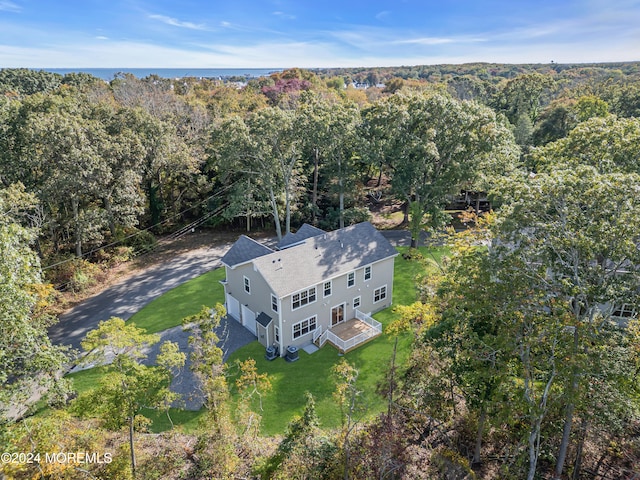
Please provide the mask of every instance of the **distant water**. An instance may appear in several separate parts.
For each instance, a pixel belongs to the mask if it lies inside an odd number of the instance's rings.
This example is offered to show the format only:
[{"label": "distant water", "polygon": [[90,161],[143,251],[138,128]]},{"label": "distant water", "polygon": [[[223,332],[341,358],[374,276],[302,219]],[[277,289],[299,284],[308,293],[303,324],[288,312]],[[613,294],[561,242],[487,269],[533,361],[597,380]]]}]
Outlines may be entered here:
[{"label": "distant water", "polygon": [[40,70],[56,73],[63,75],[70,73],[87,73],[104,80],[110,81],[119,73],[129,73],[138,78],[143,78],[154,74],[163,78],[180,78],[185,77],[208,78],[223,78],[235,76],[239,76],[251,78],[266,76],[275,72],[280,72],[284,69],[263,69],[251,68],[243,69],[221,68],[216,69],[202,68],[43,68]]}]

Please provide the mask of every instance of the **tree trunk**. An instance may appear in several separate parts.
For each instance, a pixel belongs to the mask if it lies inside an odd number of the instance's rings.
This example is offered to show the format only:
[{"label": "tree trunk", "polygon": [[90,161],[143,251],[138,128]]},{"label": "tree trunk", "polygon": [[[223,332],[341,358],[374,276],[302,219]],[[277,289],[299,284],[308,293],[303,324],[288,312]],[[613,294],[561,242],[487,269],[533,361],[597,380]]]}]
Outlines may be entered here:
[{"label": "tree trunk", "polygon": [[134,416],[128,417],[129,427],[129,438],[131,458],[132,478],[135,479],[136,475],[136,461],[134,447]]},{"label": "tree trunk", "polygon": [[483,404],[481,409],[480,416],[478,422],[478,427],[476,437],[474,452],[472,460],[472,467],[478,467],[481,463],[481,451],[483,434],[484,428],[486,421],[486,409]]},{"label": "tree trunk", "polygon": [[416,195],[415,200],[409,202],[408,212],[410,215],[409,224],[409,228],[411,235],[411,248],[417,248],[419,242],[419,238],[422,230],[422,221],[424,214],[424,209],[420,197]]},{"label": "tree trunk", "polygon": [[339,195],[339,228],[341,229],[345,227],[344,216],[344,192],[342,183],[342,179],[340,179],[339,182],[339,186],[340,190]]},{"label": "tree trunk", "polygon": [[[252,212],[251,205],[252,197],[250,197],[250,200],[247,205],[246,212],[246,224],[247,232],[250,232],[251,226],[251,216]],[[251,192],[251,181],[249,176],[247,179],[247,192]]]},{"label": "tree trunk", "polygon": [[381,186],[381,182],[383,173],[383,165],[381,161],[379,167],[379,172],[376,186],[379,187]]},{"label": "tree trunk", "polygon": [[290,232],[290,196],[289,187],[288,184],[285,190],[285,234],[291,233]]},{"label": "tree trunk", "polygon": [[313,179],[312,202],[312,224],[316,226],[317,220],[316,215],[318,196],[318,191],[319,169],[319,152],[318,148],[314,148],[314,164]]},{"label": "tree trunk", "polygon": [[105,196],[103,199],[104,206],[107,213],[107,217],[110,231],[112,239],[116,239],[116,228],[112,206],[111,201],[109,196]]},{"label": "tree trunk", "polygon": [[71,200],[73,216],[74,220],[74,231],[75,243],[76,255],[78,258],[82,258],[82,234],[80,226],[79,217],[79,202],[76,196],[72,196]]},{"label": "tree trunk", "polygon": [[530,361],[530,346],[525,346],[521,348],[520,357],[525,370],[524,387],[524,396],[530,410],[532,410],[531,423],[531,428],[528,437],[529,461],[529,467],[527,480],[534,480],[536,473],[537,463],[540,453],[540,445],[541,425],[546,413],[548,400],[551,388],[557,373],[555,365],[555,348],[551,358],[552,370],[550,373],[544,389],[538,401],[536,401],[533,392],[534,385],[532,372],[533,366]]},{"label": "tree trunk", "polygon": [[[577,369],[574,365],[572,373],[572,378],[569,391],[569,402],[566,406],[562,440],[559,449],[556,462],[553,479],[557,480],[561,479],[562,472],[563,470],[569,444],[571,431],[573,422],[573,417],[575,406],[574,395],[578,387],[578,374]],[[577,326],[574,329],[574,356],[577,355],[579,340],[579,334]]]},{"label": "tree trunk", "polygon": [[538,440],[540,435],[540,422],[536,422],[530,432],[528,437],[529,455],[529,468],[527,478],[527,480],[534,480],[536,471],[538,455],[539,453],[537,447]]},{"label": "tree trunk", "polygon": [[586,435],[588,425],[587,421],[583,419],[580,426],[580,433],[579,442],[577,447],[576,456],[573,473],[572,480],[579,480],[581,472],[582,453]]},{"label": "tree trunk", "polygon": [[572,400],[571,404],[567,404],[563,429],[563,434],[557,458],[553,479],[556,480],[560,480],[561,478],[567,453],[573,421],[573,416],[575,405]]},{"label": "tree trunk", "polygon": [[279,241],[282,240],[282,233],[276,200],[275,195],[272,188],[270,186],[269,192],[270,196],[270,200],[272,208],[272,212],[274,219],[275,226],[277,235]]},{"label": "tree trunk", "polygon": [[150,221],[151,225],[156,233],[158,233],[158,229],[156,228],[160,222],[162,207],[161,202],[158,197],[158,187],[155,186],[152,179],[148,179],[146,187],[149,205],[149,209]]}]

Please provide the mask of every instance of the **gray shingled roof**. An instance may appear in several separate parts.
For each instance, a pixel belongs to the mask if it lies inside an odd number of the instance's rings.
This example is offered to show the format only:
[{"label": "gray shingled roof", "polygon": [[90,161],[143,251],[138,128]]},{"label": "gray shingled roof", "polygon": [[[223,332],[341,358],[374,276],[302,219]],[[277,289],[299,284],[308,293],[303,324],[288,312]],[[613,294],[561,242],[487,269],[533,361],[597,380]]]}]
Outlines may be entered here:
[{"label": "gray shingled roof", "polygon": [[368,221],[342,229],[308,238],[304,243],[256,258],[253,263],[277,296],[282,297],[329,279],[381,260],[397,255],[395,248]]},{"label": "gray shingled roof", "polygon": [[266,328],[271,323],[272,319],[273,318],[269,316],[263,312],[262,312],[257,316],[256,321]]},{"label": "gray shingled roof", "polygon": [[282,239],[275,247],[282,250],[307,239],[326,233],[326,232],[320,229],[306,223],[299,228],[297,232],[293,233],[290,232],[285,235]]},{"label": "gray shingled roof", "polygon": [[230,267],[245,263],[254,259],[274,252],[273,250],[242,234],[237,241],[233,245],[221,259],[222,263]]}]

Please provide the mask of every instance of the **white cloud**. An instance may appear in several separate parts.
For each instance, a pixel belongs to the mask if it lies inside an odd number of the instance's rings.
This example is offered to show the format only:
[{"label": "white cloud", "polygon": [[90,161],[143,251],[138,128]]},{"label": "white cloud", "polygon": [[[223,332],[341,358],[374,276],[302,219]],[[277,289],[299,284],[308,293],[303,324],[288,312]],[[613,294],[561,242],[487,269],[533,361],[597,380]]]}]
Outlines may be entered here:
[{"label": "white cloud", "polygon": [[295,20],[296,18],[294,15],[288,14],[284,12],[280,11],[276,11],[272,12],[273,15],[287,20]]},{"label": "white cloud", "polygon": [[375,17],[377,20],[381,20],[389,16],[391,12],[389,11],[382,11],[375,15]]},{"label": "white cloud", "polygon": [[20,6],[10,1],[6,0],[0,0],[0,11],[5,11],[17,13],[21,11],[22,10]]},{"label": "white cloud", "polygon": [[106,68],[152,68],[157,67],[180,68],[286,68],[295,66],[304,68],[323,67],[365,67],[475,62],[534,63],[546,63],[553,60],[559,63],[580,62],[606,62],[640,60],[637,54],[630,55],[629,44],[605,45],[597,41],[584,45],[543,44],[515,45],[502,44],[498,45],[474,44],[461,49],[451,50],[424,55],[397,52],[392,56],[373,51],[365,53],[342,49],[339,45],[327,43],[289,42],[269,42],[237,45],[225,44],[210,45],[207,50],[194,51],[139,42],[95,41],[83,44],[54,45],[49,48],[30,48],[0,45],[0,64],[7,67],[58,68],[73,67],[86,68],[100,66]]},{"label": "white cloud", "polygon": [[154,20],[157,20],[165,24],[181,28],[196,30],[206,30],[206,26],[203,24],[196,24],[191,22],[181,21],[177,19],[163,15],[154,14],[150,14],[149,17]]},{"label": "white cloud", "polygon": [[94,37],[98,40],[109,40],[109,37],[101,35],[99,36]]},{"label": "white cloud", "polygon": [[409,44],[430,46],[433,45],[438,45],[454,43],[458,43],[454,39],[450,38],[428,37],[423,37],[419,38],[394,41],[393,44],[400,45],[405,44],[409,45]]}]

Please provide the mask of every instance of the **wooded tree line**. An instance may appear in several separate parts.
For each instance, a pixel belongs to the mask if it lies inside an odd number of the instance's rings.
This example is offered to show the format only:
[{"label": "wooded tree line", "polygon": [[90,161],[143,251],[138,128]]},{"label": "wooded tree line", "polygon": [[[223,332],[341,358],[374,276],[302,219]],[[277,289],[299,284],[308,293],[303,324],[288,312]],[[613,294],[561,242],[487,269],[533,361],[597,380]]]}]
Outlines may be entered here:
[{"label": "wooded tree line", "polygon": [[[390,404],[387,413],[353,431],[349,414],[357,403],[357,373],[344,366],[337,373],[342,387],[337,400],[345,412],[343,429],[334,435],[319,432],[311,398],[301,419],[292,422],[282,442],[267,455],[256,443],[255,412],[246,411],[245,434],[239,437],[229,415],[228,391],[212,338],[205,338],[199,359],[213,428],[202,434],[195,450],[201,475],[231,477],[259,457],[266,462],[257,469],[267,478],[434,478],[473,478],[472,465],[486,478],[615,478],[636,473],[640,449],[637,434],[638,416],[639,326],[633,320],[623,330],[614,323],[638,307],[637,234],[640,180],[640,88],[635,71],[585,66],[520,74],[498,82],[482,75],[450,76],[432,84],[410,79],[363,91],[307,71],[292,70],[253,80],[242,90],[209,80],[118,77],[108,84],[85,75],[57,76],[43,72],[0,70],[0,227],[2,287],[1,405],[22,401],[37,381],[49,390],[52,403],[64,397],[66,385],[55,377],[65,355],[46,338],[48,288],[39,268],[74,256],[95,259],[114,248],[153,241],[146,229],[157,235],[211,214],[211,221],[248,228],[267,219],[279,237],[305,221],[330,229],[368,218],[367,201],[402,204],[415,246],[422,230],[442,231],[449,218],[444,211],[449,197],[463,189],[492,192],[496,213],[471,219],[482,227],[456,239],[441,275],[422,281],[420,302],[404,310],[404,326],[416,335],[410,363],[389,369],[388,383],[380,388]],[[248,370],[247,386],[260,380]]]},{"label": "wooded tree line", "polygon": [[230,222],[250,226],[270,219],[279,235],[306,220],[327,229],[366,219],[367,194],[384,184],[391,187],[386,196],[403,203],[406,214],[417,220],[411,224],[414,234],[422,227],[422,214],[428,213],[430,226],[440,225],[447,196],[463,188],[489,190],[490,180],[517,166],[519,152],[565,137],[577,124],[595,116],[632,117],[637,112],[640,96],[634,74],[626,75],[619,69],[599,67],[534,71],[496,82],[498,77],[479,73],[491,66],[479,65],[464,76],[450,74],[445,83],[410,81],[385,89],[358,90],[298,68],[251,81],[242,89],[205,79],[168,80],[153,76],[141,80],[124,73],[107,83],[85,74],[60,75],[23,69],[0,71],[1,113],[0,180],[5,187],[20,182],[40,200],[33,222],[39,230],[38,249],[46,264],[53,264],[72,253],[80,258],[106,245],[150,242],[148,236],[134,234],[144,229],[159,235],[211,212],[212,222]]}]

